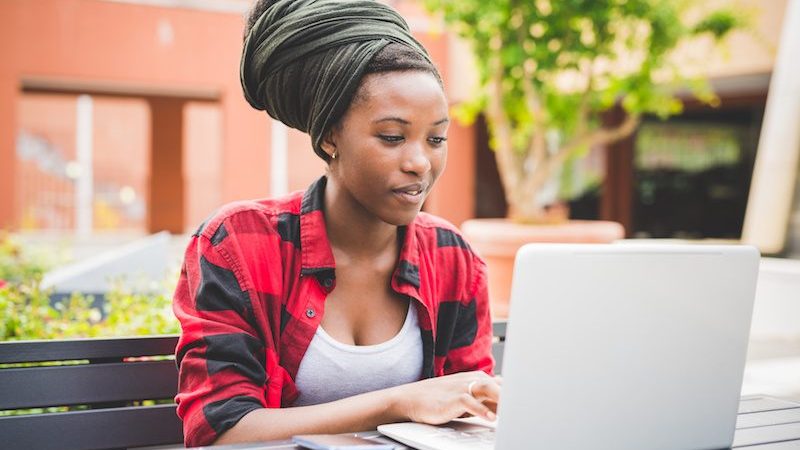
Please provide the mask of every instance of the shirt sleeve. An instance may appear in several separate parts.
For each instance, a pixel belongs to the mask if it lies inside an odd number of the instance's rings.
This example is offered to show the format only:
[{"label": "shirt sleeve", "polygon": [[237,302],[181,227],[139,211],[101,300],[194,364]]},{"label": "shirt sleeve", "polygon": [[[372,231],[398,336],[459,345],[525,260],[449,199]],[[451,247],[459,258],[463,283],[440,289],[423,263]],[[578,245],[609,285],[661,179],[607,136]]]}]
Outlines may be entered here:
[{"label": "shirt sleeve", "polygon": [[179,371],[179,384],[176,398],[178,414],[183,422],[186,446],[208,445],[252,410],[266,406],[265,393],[266,369],[264,344],[254,316],[252,302],[236,259],[219,244],[218,233],[210,237],[200,235],[194,236],[187,248],[180,277],[173,300],[173,308],[183,330],[176,351],[176,361]]},{"label": "shirt sleeve", "polygon": [[487,267],[481,258],[473,254],[472,258],[470,284],[470,295],[466,304],[462,304],[455,315],[453,336],[444,366],[444,373],[448,374],[466,371],[481,370],[493,376],[495,363],[492,353],[493,331],[488,295],[487,274]]}]

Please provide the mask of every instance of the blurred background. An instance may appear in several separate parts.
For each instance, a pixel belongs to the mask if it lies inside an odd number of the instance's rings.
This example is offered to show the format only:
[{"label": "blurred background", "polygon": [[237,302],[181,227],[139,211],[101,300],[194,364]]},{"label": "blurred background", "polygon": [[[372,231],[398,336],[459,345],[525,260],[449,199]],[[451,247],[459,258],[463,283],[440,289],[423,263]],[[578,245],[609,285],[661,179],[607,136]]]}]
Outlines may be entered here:
[{"label": "blurred background", "polygon": [[[168,304],[188,237],[218,206],[233,200],[281,195],[304,188],[324,172],[324,164],[312,153],[308,136],[277,123],[244,102],[238,76],[244,19],[250,0],[1,0],[0,57],[0,323],[0,339],[12,339],[178,332]],[[627,239],[667,239],[742,242],[757,244],[765,255],[753,331],[744,390],[800,398],[800,182],[799,167],[800,89],[774,94],[776,72],[796,75],[800,69],[800,48],[779,62],[782,35],[800,41],[798,0],[717,0],[709,4],[734,8],[749,17],[748,29],[737,30],[708,56],[699,57],[695,45],[678,50],[675,57],[695,74],[707,77],[719,100],[713,106],[679,93],[684,110],[665,119],[645,114],[634,133],[610,146],[594,148],[563,170],[557,190],[574,219],[601,219],[621,223]],[[449,130],[449,166],[424,208],[458,225],[469,219],[506,217],[507,205],[483,115],[470,123],[455,122]],[[472,98],[479,81],[470,47],[450,30],[442,19],[417,0],[387,1],[401,12],[440,68],[451,104],[456,107]],[[765,146],[768,100],[776,111],[769,147]],[[787,169],[782,176],[769,176],[774,163]],[[757,160],[773,161],[757,176]]]}]

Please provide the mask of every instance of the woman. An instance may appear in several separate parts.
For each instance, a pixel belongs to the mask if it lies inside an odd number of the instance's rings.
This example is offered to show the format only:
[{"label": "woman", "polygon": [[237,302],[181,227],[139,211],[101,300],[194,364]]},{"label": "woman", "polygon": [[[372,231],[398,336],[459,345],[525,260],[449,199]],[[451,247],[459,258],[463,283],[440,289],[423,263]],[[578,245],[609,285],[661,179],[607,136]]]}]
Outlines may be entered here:
[{"label": "woman", "polygon": [[445,165],[448,107],[438,73],[424,49],[410,35],[405,21],[389,7],[370,0],[259,0],[249,17],[241,66],[242,85],[249,104],[292,127],[310,133],[314,151],[328,163],[327,173],[305,192],[278,199],[233,203],[222,208],[197,231],[188,247],[173,306],[184,330],[175,354],[180,370],[178,404],[187,446],[276,439],[310,433],[337,433],[375,428],[379,424],[407,420],[437,424],[468,414],[493,419],[499,395],[499,380],[492,377],[491,334],[485,266],[448,222],[419,211]]}]

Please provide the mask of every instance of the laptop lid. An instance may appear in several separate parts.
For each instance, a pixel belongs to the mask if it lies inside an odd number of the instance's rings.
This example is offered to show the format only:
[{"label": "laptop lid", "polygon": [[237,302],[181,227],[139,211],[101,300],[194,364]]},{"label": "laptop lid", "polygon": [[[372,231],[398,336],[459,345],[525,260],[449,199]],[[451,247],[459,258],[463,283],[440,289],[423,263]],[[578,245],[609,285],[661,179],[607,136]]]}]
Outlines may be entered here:
[{"label": "laptop lid", "polygon": [[530,244],[519,250],[515,263],[503,369],[504,378],[495,449],[546,449],[705,449],[728,448],[732,442],[743,375],[759,259],[757,249],[745,246],[638,244],[612,245]]}]

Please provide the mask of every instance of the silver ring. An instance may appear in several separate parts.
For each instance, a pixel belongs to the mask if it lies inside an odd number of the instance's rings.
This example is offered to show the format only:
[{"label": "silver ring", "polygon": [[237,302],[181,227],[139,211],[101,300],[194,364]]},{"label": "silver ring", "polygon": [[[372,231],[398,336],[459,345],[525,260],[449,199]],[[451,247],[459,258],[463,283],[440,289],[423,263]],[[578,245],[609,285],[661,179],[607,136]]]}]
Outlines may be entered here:
[{"label": "silver ring", "polygon": [[468,391],[469,395],[474,397],[473,390],[474,385],[479,381],[476,380],[472,380],[468,385]]}]

